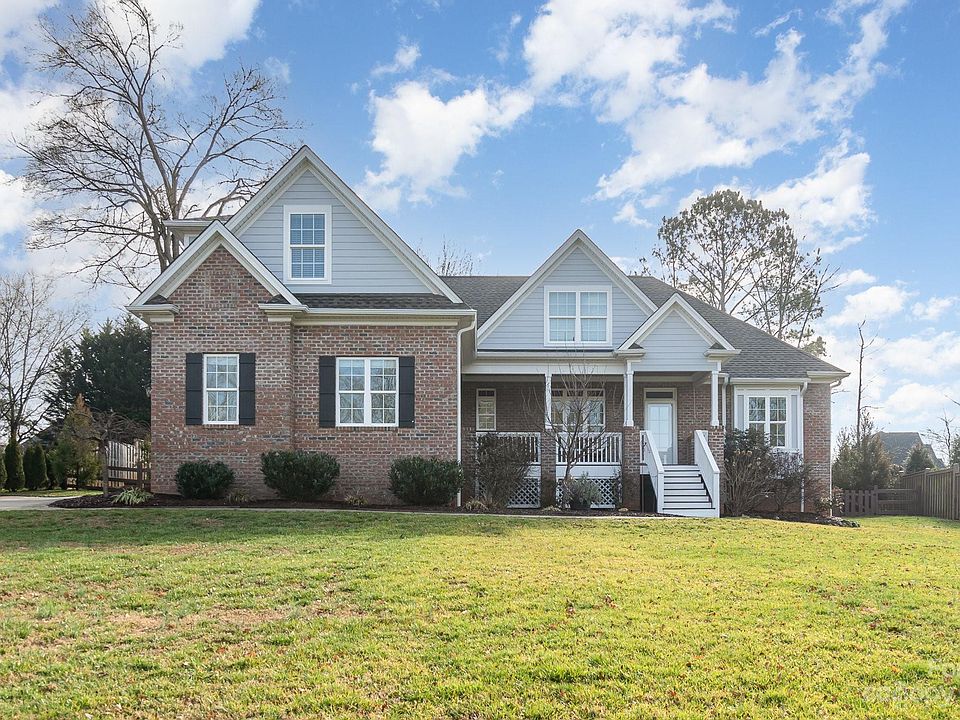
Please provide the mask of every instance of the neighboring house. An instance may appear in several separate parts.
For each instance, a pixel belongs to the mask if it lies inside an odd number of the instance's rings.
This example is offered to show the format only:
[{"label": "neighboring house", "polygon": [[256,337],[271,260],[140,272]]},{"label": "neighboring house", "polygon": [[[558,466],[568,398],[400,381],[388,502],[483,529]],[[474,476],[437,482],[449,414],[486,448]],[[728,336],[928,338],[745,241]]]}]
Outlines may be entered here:
[{"label": "neighboring house", "polygon": [[919,432],[887,432],[881,431],[876,433],[892,462],[902,468],[906,466],[910,452],[915,445],[921,444],[927,451],[936,469],[944,468],[943,464],[930,444],[923,441]]},{"label": "neighboring house", "polygon": [[[189,241],[181,255],[127,308],[152,326],[152,446],[154,490],[174,493],[174,473],[182,462],[198,459],[222,460],[234,469],[240,487],[252,496],[269,495],[259,472],[260,453],[273,448],[330,451],[342,464],[336,495],[362,495],[369,502],[392,502],[387,474],[394,458],[413,454],[461,459],[470,470],[478,432],[516,433],[536,462],[515,505],[555,504],[558,452],[544,420],[560,417],[578,396],[588,398],[592,424],[603,440],[582,457],[575,474],[588,473],[604,491],[601,506],[612,507],[621,491],[624,504],[639,506],[641,484],[653,487],[661,511],[704,516],[718,515],[723,427],[761,427],[778,449],[801,452],[815,470],[803,498],[807,507],[830,494],[830,390],[846,373],[651,278],[626,276],[582,231],[576,231],[529,277],[439,277],[344,183],[307,147],[298,151],[252,200],[230,218],[170,222],[171,229]],[[566,379],[589,367],[588,388],[574,389]]]}]

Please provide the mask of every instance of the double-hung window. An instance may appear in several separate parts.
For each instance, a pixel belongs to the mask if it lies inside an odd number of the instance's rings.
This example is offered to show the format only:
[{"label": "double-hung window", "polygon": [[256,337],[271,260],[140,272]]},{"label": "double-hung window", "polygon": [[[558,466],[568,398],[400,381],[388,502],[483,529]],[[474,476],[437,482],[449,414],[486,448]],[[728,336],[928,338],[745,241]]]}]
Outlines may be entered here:
[{"label": "double-hung window", "polygon": [[610,344],[611,325],[610,302],[610,290],[605,288],[585,290],[561,288],[554,289],[546,288],[546,326],[545,339],[548,344]]},{"label": "double-hung window", "polygon": [[239,390],[239,356],[235,354],[206,354],[204,358],[203,403],[203,424],[238,424]]},{"label": "double-hung window", "polygon": [[589,432],[603,432],[605,425],[605,397],[603,388],[592,388],[578,389],[569,388],[565,389],[553,389],[551,401],[551,418],[555,429],[560,432],[568,432],[574,430],[585,430]]},{"label": "double-hung window", "polygon": [[767,437],[772,448],[787,448],[787,440],[788,398],[784,395],[748,395],[746,399],[747,405],[747,429],[762,431]]},{"label": "double-hung window", "polygon": [[284,206],[285,258],[286,278],[293,283],[330,282],[331,237],[331,210],[329,206]]},{"label": "double-hung window", "polygon": [[478,431],[489,432],[496,431],[496,389],[481,388],[477,390],[476,417],[476,427]]},{"label": "double-hung window", "polygon": [[396,426],[398,401],[398,360],[394,358],[337,358],[337,424],[341,426]]}]

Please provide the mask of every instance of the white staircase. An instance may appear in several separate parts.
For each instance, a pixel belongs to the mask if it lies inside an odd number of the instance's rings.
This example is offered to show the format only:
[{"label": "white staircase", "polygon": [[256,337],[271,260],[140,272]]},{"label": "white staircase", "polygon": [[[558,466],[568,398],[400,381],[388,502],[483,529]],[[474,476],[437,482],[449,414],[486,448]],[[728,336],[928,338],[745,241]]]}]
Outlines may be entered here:
[{"label": "white staircase", "polygon": [[714,517],[718,515],[715,503],[717,498],[711,498],[703,481],[700,469],[697,465],[664,465],[663,470],[663,490],[662,513],[692,517]]}]

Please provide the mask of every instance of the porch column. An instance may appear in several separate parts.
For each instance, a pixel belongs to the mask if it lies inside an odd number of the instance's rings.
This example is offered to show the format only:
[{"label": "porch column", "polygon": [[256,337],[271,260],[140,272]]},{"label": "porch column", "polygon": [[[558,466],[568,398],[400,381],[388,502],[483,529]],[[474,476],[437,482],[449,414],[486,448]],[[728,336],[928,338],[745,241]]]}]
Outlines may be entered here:
[{"label": "porch column", "polygon": [[711,373],[711,427],[716,427],[719,425],[718,390],[718,371],[714,369]]},{"label": "porch column", "polygon": [[545,430],[549,430],[552,422],[552,374],[548,371],[545,375],[545,396],[544,400],[545,414],[544,420],[545,424]]},{"label": "porch column", "polygon": [[634,427],[634,422],[633,412],[634,392],[633,373],[628,362],[627,370],[624,375],[624,427]]}]

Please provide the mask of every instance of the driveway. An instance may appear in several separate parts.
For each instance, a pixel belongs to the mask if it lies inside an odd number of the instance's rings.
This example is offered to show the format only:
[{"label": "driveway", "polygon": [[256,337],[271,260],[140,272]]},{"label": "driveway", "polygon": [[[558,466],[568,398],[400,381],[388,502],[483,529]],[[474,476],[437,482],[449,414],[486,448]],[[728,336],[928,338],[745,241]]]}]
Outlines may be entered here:
[{"label": "driveway", "polygon": [[42,497],[20,496],[0,496],[0,511],[15,510],[49,509],[51,504],[55,501],[63,499],[63,497]]}]

